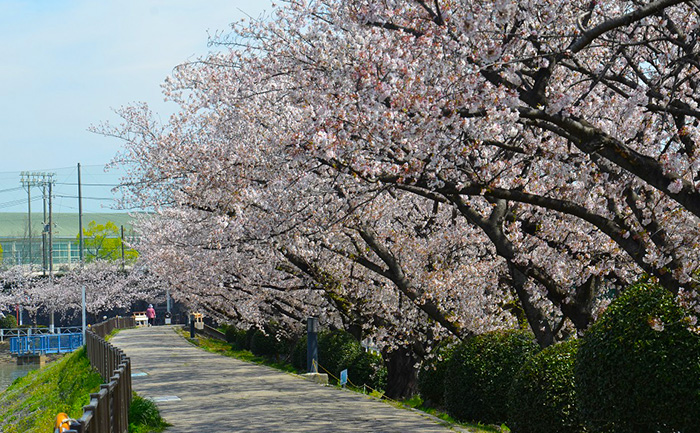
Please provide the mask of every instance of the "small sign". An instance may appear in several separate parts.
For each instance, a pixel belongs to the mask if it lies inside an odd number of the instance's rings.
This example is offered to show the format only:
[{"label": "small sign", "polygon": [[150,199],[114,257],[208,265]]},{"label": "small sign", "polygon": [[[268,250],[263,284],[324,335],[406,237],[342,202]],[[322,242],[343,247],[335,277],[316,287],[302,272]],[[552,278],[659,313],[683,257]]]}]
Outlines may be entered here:
[{"label": "small sign", "polygon": [[348,373],[347,369],[340,371],[340,385],[343,386],[347,385],[348,379]]}]

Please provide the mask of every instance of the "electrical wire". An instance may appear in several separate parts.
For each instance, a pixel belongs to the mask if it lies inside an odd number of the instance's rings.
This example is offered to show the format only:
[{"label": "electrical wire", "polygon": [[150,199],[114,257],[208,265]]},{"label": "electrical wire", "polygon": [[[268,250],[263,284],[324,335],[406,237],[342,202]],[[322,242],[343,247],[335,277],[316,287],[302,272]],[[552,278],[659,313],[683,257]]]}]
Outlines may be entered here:
[{"label": "electrical wire", "polygon": [[[28,199],[24,198],[1,203],[0,204],[0,209],[12,207],[23,204],[27,204],[27,200]],[[31,199],[32,202],[38,201],[42,199],[41,197],[36,197]]]},{"label": "electrical wire", "polygon": [[[121,186],[118,184],[114,184],[94,183],[82,183],[79,185],[83,186],[107,187],[114,187]],[[78,186],[79,184],[78,183],[60,182],[56,182],[57,185]]]},{"label": "electrical wire", "polygon": [[[113,197],[90,197],[82,196],[82,199],[91,200],[97,200],[112,201],[116,201],[118,200]],[[61,198],[68,198],[77,199],[80,197],[76,196],[66,195],[61,195],[55,194],[54,197]]]}]

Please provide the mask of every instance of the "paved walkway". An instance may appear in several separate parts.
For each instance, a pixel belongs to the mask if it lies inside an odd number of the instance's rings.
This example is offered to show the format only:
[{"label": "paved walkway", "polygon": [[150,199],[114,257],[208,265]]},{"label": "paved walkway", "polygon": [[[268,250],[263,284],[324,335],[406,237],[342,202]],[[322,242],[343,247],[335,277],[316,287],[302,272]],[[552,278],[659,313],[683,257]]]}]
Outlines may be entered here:
[{"label": "paved walkway", "polygon": [[170,433],[292,432],[442,432],[455,431],[436,423],[434,419],[410,410],[400,409],[347,390],[317,385],[294,375],[279,372],[273,369],[206,352],[190,344],[170,327],[161,326],[120,331],[110,342],[125,351],[132,361],[133,389],[142,396],[156,400],[164,419],[174,425],[166,430]]}]

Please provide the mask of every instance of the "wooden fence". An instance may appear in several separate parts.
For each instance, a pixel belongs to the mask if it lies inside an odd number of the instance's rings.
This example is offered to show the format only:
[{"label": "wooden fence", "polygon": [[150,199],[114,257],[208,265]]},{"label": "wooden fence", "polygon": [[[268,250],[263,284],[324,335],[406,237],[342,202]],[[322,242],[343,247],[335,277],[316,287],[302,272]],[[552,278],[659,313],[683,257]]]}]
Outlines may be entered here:
[{"label": "wooden fence", "polygon": [[90,394],[90,403],[83,407],[83,416],[71,425],[71,429],[67,433],[128,433],[128,413],[132,395],[131,370],[130,359],[119,349],[113,346],[103,338],[115,329],[134,327],[134,318],[113,318],[94,326],[86,332],[86,351],[91,364],[99,373],[106,383],[101,385],[99,392]]}]

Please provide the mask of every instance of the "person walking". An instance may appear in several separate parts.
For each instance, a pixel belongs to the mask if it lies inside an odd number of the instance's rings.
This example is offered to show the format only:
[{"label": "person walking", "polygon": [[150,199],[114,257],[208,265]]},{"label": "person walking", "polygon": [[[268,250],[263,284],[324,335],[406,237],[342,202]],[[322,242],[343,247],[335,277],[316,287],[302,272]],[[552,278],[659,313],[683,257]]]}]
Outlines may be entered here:
[{"label": "person walking", "polygon": [[146,315],[148,320],[148,325],[150,326],[154,326],[155,324],[155,320],[156,314],[155,309],[154,309],[152,304],[149,304],[149,305],[146,311]]}]

